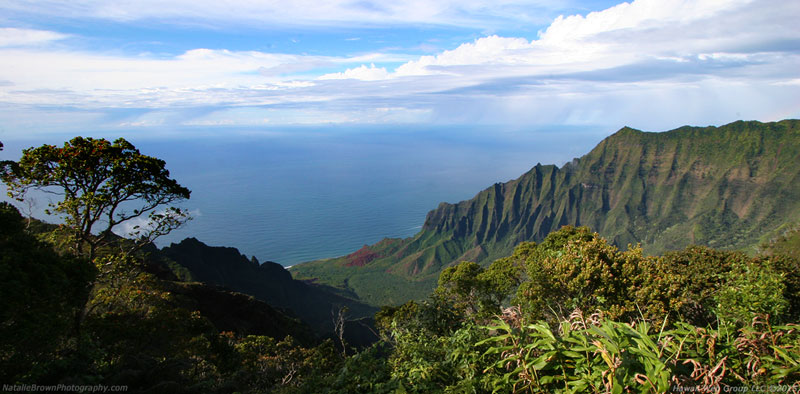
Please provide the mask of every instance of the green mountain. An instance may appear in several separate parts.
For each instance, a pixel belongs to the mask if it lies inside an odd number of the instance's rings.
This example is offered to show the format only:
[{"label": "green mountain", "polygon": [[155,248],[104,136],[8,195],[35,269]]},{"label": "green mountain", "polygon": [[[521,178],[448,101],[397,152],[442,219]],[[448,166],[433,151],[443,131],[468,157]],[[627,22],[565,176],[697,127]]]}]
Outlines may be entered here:
[{"label": "green mountain", "polygon": [[443,203],[429,213],[420,232],[408,239],[387,239],[346,256],[301,264],[291,268],[295,278],[316,280],[354,292],[364,301],[374,304],[396,304],[427,295],[444,267],[467,259],[485,265],[512,252],[514,246],[523,241],[541,241],[549,233],[565,225],[588,226],[621,247],[640,242],[647,254],[658,254],[696,244],[722,249],[755,252],[758,246],[800,221],[800,120],[785,120],[771,123],[740,121],[719,127],[685,127],[665,132],[644,132],[626,127],[605,139],[586,155],[561,167],[538,164],[518,179],[493,185],[469,200],[453,204]]},{"label": "green mountain", "polygon": [[796,227],[787,230],[782,234],[773,239],[769,243],[764,245],[763,248],[766,253],[773,255],[786,255],[800,261],[800,227]]}]

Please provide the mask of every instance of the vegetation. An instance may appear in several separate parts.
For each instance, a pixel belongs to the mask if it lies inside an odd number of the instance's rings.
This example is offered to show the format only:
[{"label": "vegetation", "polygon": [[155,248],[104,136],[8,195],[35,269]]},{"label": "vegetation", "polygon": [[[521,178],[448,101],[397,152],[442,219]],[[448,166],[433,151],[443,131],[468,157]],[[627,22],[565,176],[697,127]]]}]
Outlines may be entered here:
[{"label": "vegetation", "polygon": [[[2,206],[3,250],[15,250],[16,255],[4,254],[3,276],[9,308],[3,316],[3,379],[10,382],[123,384],[137,391],[332,393],[457,392],[663,392],[694,389],[707,392],[760,385],[797,385],[800,380],[800,333],[796,324],[797,297],[791,297],[791,272],[800,272],[800,262],[784,256],[756,256],[697,247],[659,257],[645,257],[637,247],[623,252],[586,228],[566,227],[548,236],[541,244],[521,243],[512,255],[483,268],[467,261],[444,271],[434,292],[425,301],[384,308],[376,315],[376,325],[382,339],[374,345],[355,349],[346,343],[302,337],[304,330],[296,326],[291,330],[300,340],[271,331],[256,335],[240,324],[226,325],[193,300],[192,292],[180,288],[198,286],[160,279],[129,255],[98,256],[94,264],[59,254],[25,230],[24,219],[8,204]],[[88,310],[81,333],[72,330],[69,317],[79,310]],[[251,308],[242,318],[255,320],[260,313]]]},{"label": "vegetation", "polygon": [[[345,321],[348,304],[328,304],[334,336],[319,339],[301,321],[251,297],[187,280],[229,280],[223,283],[277,298],[282,291],[299,302],[317,302],[319,298],[300,298],[299,291],[313,293],[315,288],[293,280],[277,266],[251,261],[230,248],[212,248],[191,239],[160,251],[140,239],[126,240],[100,230],[80,239],[81,223],[65,219],[65,225],[27,224],[16,208],[4,202],[0,206],[0,290],[4,307],[0,312],[0,379],[7,384],[103,384],[128,386],[129,392],[292,393],[419,393],[441,392],[476,393],[642,393],[800,390],[800,259],[782,252],[797,250],[795,233],[787,232],[762,248],[765,252],[755,255],[694,245],[658,256],[646,255],[640,245],[630,245],[624,250],[586,227],[563,226],[537,242],[520,242],[510,254],[484,266],[472,261],[461,261],[442,270],[434,290],[424,299],[382,307],[374,317],[375,344],[358,343],[345,335],[356,328]],[[64,199],[91,215],[107,200],[78,193]],[[6,179],[22,183],[23,165],[6,164]],[[355,269],[369,267],[380,255],[360,251]],[[272,291],[256,285],[259,279],[276,286]],[[63,174],[57,165],[37,169]],[[64,176],[65,184],[84,184]],[[383,247],[394,248],[403,243],[387,242]],[[121,185],[105,191],[130,190]]]},{"label": "vegetation", "polygon": [[96,274],[94,267],[84,260],[58,254],[50,247],[25,231],[25,225],[17,210],[4,201],[0,206],[0,281],[0,298],[3,306],[0,310],[0,368],[5,378],[30,374],[55,361],[71,339],[74,318],[87,299],[90,289],[90,285]]},{"label": "vegetation", "polygon": [[145,244],[181,225],[188,217],[186,212],[175,207],[158,208],[190,197],[190,191],[170,178],[163,160],[141,154],[133,145],[121,138],[112,143],[104,139],[76,137],[60,148],[50,145],[26,149],[18,163],[4,162],[0,176],[9,188],[9,196],[22,200],[29,190],[36,189],[62,196],[62,200],[51,205],[52,213],[61,216],[76,254],[87,256],[89,260],[95,259],[98,248],[113,241],[112,231],[119,225],[147,214],[148,224],[134,226],[129,236],[140,239]]},{"label": "vegetation", "polygon": [[770,242],[762,246],[766,253],[777,255],[783,255],[791,257],[795,259],[800,259],[800,226],[798,226],[785,231]]},{"label": "vegetation", "polygon": [[[388,360],[392,368],[391,382],[409,392],[665,392],[686,391],[715,392],[759,385],[782,385],[800,388],[800,339],[796,317],[788,312],[787,272],[763,256],[752,259],[743,254],[696,247],[659,257],[644,257],[638,247],[622,252],[585,228],[566,227],[549,235],[541,244],[522,243],[511,257],[497,260],[485,270],[467,261],[445,271],[433,296],[423,303],[411,302],[402,306],[384,309],[379,320],[385,338],[395,346]],[[500,273],[517,279],[501,282],[505,288],[492,287],[483,279]],[[502,293],[509,300],[506,308],[494,302]],[[507,283],[520,284],[508,289]]]},{"label": "vegetation", "polygon": [[[742,250],[751,255],[756,253],[760,244],[800,221],[800,166],[800,120],[787,120],[773,123],[737,122],[719,127],[685,127],[662,133],[651,133],[624,128],[600,143],[589,153],[559,168],[552,165],[537,165],[518,179],[493,185],[469,200],[453,204],[444,203],[429,213],[421,231],[412,238],[387,240],[368,247],[357,254],[292,266],[294,276],[348,289],[372,305],[399,304],[408,299],[423,300],[436,286],[439,275],[444,269],[464,260],[473,261],[485,267],[495,260],[510,255],[519,242],[540,242],[564,225],[589,226],[619,248],[640,244],[645,255],[655,255],[699,245],[725,250]],[[372,256],[368,263],[358,257]]]},{"label": "vegetation", "polygon": [[[162,160],[142,155],[123,139],[112,144],[104,140],[76,138],[60,148],[47,145],[25,151],[19,163],[3,161],[3,177],[13,195],[21,198],[29,188],[42,188],[63,196],[63,200],[51,207],[63,217],[64,225],[55,226],[33,221],[27,225],[17,210],[6,202],[0,205],[0,276],[3,308],[0,312],[0,379],[6,384],[107,384],[127,386],[134,391],[168,392],[231,391],[225,387],[246,387],[257,384],[260,392],[272,382],[295,386],[300,380],[297,372],[320,367],[309,359],[334,347],[330,341],[305,351],[318,342],[303,323],[249,297],[191,283],[181,283],[163,266],[165,262],[148,241],[175,228],[185,217],[179,209],[159,211],[161,206],[189,197],[189,191],[170,178]],[[146,214],[152,222],[145,228],[134,228],[133,240],[122,239],[111,233],[115,226]],[[291,332],[298,339],[274,340]],[[275,357],[265,362],[263,352],[273,352]],[[272,374],[263,375],[264,368],[272,368]],[[223,331],[232,327],[237,333]]]},{"label": "vegetation", "polygon": [[[275,386],[288,388],[300,386],[310,371],[329,370],[348,352],[343,331],[338,346],[316,338],[306,324],[250,297],[196,283],[181,283],[172,271],[189,280],[193,274],[153,247],[150,240],[177,227],[187,217],[178,209],[159,211],[163,205],[189,197],[189,191],[170,178],[162,160],[142,155],[123,139],[112,144],[104,140],[75,138],[60,149],[47,145],[26,150],[19,163],[3,161],[3,177],[12,195],[21,199],[29,188],[40,188],[63,196],[63,200],[52,206],[54,213],[61,213],[64,224],[56,226],[29,219],[27,225],[17,210],[7,203],[0,204],[0,277],[4,307],[0,315],[0,379],[5,383],[56,384],[103,384],[124,385],[136,392],[223,392],[240,391],[261,392]],[[111,232],[118,225],[147,214],[151,222],[128,235],[135,239],[119,238]],[[283,279],[299,285],[281,268]],[[260,267],[258,262],[247,261],[248,266]],[[263,269],[275,271],[270,263]]]},{"label": "vegetation", "polygon": [[343,295],[331,293],[324,288],[293,279],[288,271],[278,264],[271,262],[260,262],[248,258],[235,249],[227,247],[211,247],[193,238],[189,238],[180,242],[163,248],[158,255],[182,268],[187,276],[193,280],[224,287],[239,292],[251,295],[273,306],[291,311],[311,326],[318,334],[327,335],[334,333],[333,321],[330,314],[347,307],[349,318],[360,318],[373,316],[377,309]]}]

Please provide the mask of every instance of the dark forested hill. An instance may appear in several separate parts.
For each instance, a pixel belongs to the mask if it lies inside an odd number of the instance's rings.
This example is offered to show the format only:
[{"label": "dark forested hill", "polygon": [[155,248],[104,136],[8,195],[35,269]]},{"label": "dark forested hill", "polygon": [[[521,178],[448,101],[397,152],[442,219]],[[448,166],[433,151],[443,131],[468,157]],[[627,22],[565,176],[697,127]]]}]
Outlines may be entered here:
[{"label": "dark forested hill", "polygon": [[306,283],[293,279],[288,271],[278,264],[270,262],[260,264],[256,261],[248,259],[235,248],[209,246],[192,237],[162,249],[159,253],[186,269],[193,280],[224,287],[242,293],[248,294],[273,306],[289,310],[298,317],[304,320],[319,333],[324,334],[333,332],[333,317],[342,306],[348,309],[347,315],[354,318],[371,317],[376,309],[347,297],[333,293],[324,287]]},{"label": "dark forested hill", "polygon": [[354,291],[364,300],[375,304],[397,303],[427,295],[443,267],[465,259],[485,264],[510,253],[520,241],[540,241],[549,233],[565,225],[588,226],[621,247],[640,242],[647,253],[655,254],[695,244],[754,252],[757,246],[800,220],[800,120],[786,120],[771,123],[741,121],[718,127],[684,127],[666,132],[643,132],[626,127],[605,139],[586,155],[561,167],[538,164],[520,178],[491,186],[469,200],[454,204],[444,203],[428,214],[422,230],[412,238],[384,240],[343,257],[312,262],[293,267],[292,271],[296,278],[315,278],[322,282]]}]

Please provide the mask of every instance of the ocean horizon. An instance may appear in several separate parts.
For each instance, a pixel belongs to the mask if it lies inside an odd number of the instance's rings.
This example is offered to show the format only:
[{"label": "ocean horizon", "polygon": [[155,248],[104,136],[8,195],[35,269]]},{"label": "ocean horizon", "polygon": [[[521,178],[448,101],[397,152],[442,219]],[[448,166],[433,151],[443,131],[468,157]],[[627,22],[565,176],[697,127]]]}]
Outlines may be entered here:
[{"label": "ocean horizon", "polygon": [[[413,236],[422,228],[427,213],[443,201],[453,203],[470,198],[492,184],[517,178],[538,163],[560,165],[584,154],[613,130],[588,127],[570,129],[570,134],[562,133],[563,127],[511,131],[489,127],[332,127],[234,130],[223,133],[218,129],[195,129],[190,132],[142,135],[115,131],[97,131],[81,135],[110,139],[125,137],[143,153],[165,160],[173,178],[192,191],[191,198],[178,205],[192,212],[193,219],[181,228],[157,240],[159,247],[191,237],[213,246],[234,247],[247,256],[288,266],[308,261],[345,255],[384,238],[403,238]],[[0,136],[6,147],[0,159],[18,159],[21,149],[46,143],[60,145],[73,136],[55,135],[34,141]],[[15,203],[21,210],[34,212],[32,216],[52,222],[56,220],[42,213],[48,202],[39,196],[32,207]]]}]

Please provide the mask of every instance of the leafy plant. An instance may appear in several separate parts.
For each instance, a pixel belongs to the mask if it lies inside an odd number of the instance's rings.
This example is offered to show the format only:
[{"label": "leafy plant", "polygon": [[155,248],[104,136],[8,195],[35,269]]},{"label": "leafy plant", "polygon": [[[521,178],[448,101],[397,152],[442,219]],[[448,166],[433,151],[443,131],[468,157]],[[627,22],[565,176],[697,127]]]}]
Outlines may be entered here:
[{"label": "leafy plant", "polygon": [[685,387],[685,391],[705,390],[719,392],[724,387],[761,384],[785,385],[797,382],[800,377],[800,350],[796,345],[798,339],[797,326],[771,326],[767,321],[757,320],[750,326],[736,331],[730,326],[722,326],[718,329],[702,328],[683,323],[668,331],[641,321],[631,324],[612,321],[595,315],[587,318],[577,310],[555,330],[546,322],[526,323],[523,319],[514,324],[508,318],[496,320],[494,325],[484,328],[495,334],[477,344],[490,346],[483,356],[491,360],[491,366],[483,371],[492,377],[492,392],[579,393],[583,392],[610,393],[665,393]]}]

